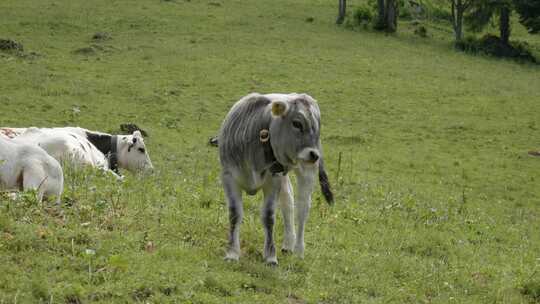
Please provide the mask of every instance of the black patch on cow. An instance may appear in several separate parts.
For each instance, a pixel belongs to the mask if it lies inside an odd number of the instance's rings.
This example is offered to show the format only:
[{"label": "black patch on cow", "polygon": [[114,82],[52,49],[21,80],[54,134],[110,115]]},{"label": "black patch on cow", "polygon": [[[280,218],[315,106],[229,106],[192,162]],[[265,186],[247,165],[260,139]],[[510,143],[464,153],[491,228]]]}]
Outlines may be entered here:
[{"label": "black patch on cow", "polygon": [[16,184],[19,190],[22,191],[24,190],[24,181],[23,170],[21,170],[16,180]]},{"label": "black patch on cow", "polygon": [[120,175],[118,167],[118,157],[117,150],[118,136],[114,135],[116,136],[111,136],[110,146],[111,146],[110,152],[106,154],[107,159],[108,157],[109,163],[109,168],[114,172]]},{"label": "black patch on cow", "polygon": [[112,148],[111,141],[112,136],[108,134],[100,134],[88,132],[85,132],[88,140],[100,151],[104,154],[106,155],[111,152]]}]

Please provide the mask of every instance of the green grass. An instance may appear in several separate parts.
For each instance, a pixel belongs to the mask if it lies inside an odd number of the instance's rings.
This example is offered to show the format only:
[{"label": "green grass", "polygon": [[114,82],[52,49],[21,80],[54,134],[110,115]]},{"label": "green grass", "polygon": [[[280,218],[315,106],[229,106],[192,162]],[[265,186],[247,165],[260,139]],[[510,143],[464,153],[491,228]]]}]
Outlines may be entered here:
[{"label": "green grass", "polygon": [[[540,69],[536,66],[455,52],[450,45],[451,37],[442,40],[444,29],[425,39],[415,36],[405,22],[396,36],[335,27],[335,3],[326,1],[130,1],[4,0],[0,2],[0,37],[15,39],[25,45],[25,57],[0,52],[0,126],[53,126],[76,125],[103,131],[116,131],[120,123],[135,122],[151,133],[146,142],[157,172],[152,177],[140,178],[128,174],[124,182],[117,182],[91,170],[77,172],[65,167],[66,185],[62,208],[35,203],[30,193],[14,201],[0,198],[0,303],[237,303],[530,303],[539,302],[540,256],[540,159],[528,156],[526,151],[540,148]],[[246,198],[246,214],[241,236],[243,253],[240,263],[223,262],[228,223],[220,181],[217,150],[206,145],[208,138],[216,133],[224,116],[235,100],[250,92],[307,92],[319,100],[323,118],[322,137],[326,161],[337,199],[334,207],[328,208],[316,191],[306,234],[306,259],[280,255],[278,268],[264,267],[261,256],[263,237],[259,216],[260,196]],[[538,48],[538,39],[517,28],[517,37]],[[109,32],[111,40],[92,41],[95,32]],[[278,243],[283,235],[279,215],[276,230]]]}]

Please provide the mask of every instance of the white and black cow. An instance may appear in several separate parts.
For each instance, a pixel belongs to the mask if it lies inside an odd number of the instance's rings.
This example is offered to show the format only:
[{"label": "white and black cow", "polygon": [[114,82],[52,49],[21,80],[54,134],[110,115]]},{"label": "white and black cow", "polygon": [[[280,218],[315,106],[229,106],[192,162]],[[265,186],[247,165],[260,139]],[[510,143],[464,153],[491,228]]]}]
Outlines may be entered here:
[{"label": "white and black cow", "polygon": [[[279,200],[282,212],[285,231],[282,250],[293,251],[300,257],[304,257],[304,230],[311,203],[311,196],[317,173],[324,197],[330,203],[334,200],[323,165],[322,153],[320,141],[320,110],[315,100],[307,94],[271,94],[263,95],[254,93],[244,97],[235,104],[227,115],[222,125],[218,139],[220,159],[222,167],[222,182],[228,203],[230,226],[229,243],[225,258],[229,260],[238,260],[240,255],[239,229],[243,214],[242,191],[254,196],[261,188],[264,194],[264,201],[261,215],[265,232],[264,259],[266,263],[276,265],[277,260],[273,237],[273,227],[275,220],[275,201]],[[295,173],[298,184],[296,217],[298,227],[294,232],[294,210],[292,186],[287,173],[291,171]]]},{"label": "white and black cow", "polygon": [[37,198],[40,203],[43,198],[54,198],[57,204],[60,204],[63,187],[63,172],[59,163],[45,151],[36,145],[15,142],[0,134],[0,190],[35,190],[37,193]]},{"label": "white and black cow", "polygon": [[153,166],[148,154],[144,140],[139,130],[130,135],[114,135],[98,132],[76,127],[52,128],[33,128],[1,128],[0,132],[11,137],[14,141],[34,144],[39,146],[49,153],[53,157],[59,161],[67,161],[77,165],[86,165],[112,171],[115,175],[119,173],[119,168],[135,172],[144,171],[153,171]]}]

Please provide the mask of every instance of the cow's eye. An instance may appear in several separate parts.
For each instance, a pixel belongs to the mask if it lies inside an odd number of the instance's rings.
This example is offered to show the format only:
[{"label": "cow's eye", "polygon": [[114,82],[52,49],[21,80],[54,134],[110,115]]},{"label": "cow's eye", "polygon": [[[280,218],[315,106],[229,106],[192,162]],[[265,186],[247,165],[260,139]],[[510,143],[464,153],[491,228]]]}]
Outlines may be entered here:
[{"label": "cow's eye", "polygon": [[300,131],[304,130],[303,129],[303,126],[301,122],[297,120],[294,120],[292,123],[293,127],[299,130]]},{"label": "cow's eye", "polygon": [[138,151],[142,153],[145,153],[145,148],[138,148]]}]

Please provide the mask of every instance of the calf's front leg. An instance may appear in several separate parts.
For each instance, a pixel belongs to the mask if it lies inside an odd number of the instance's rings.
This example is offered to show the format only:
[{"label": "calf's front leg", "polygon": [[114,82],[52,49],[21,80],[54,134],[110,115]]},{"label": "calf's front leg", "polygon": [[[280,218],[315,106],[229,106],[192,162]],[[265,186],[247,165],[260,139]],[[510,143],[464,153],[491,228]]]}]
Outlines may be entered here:
[{"label": "calf's front leg", "polygon": [[268,178],[263,188],[264,196],[264,201],[261,213],[261,217],[265,233],[265,240],[263,256],[265,262],[270,265],[276,265],[278,264],[275,247],[273,236],[273,228],[275,221],[275,208],[276,200],[279,194],[281,186],[281,175],[276,175]]},{"label": "calf's front leg", "polygon": [[236,183],[230,175],[224,175],[222,178],[224,189],[228,204],[230,225],[228,245],[225,260],[238,261],[240,256],[240,225],[242,221],[243,213],[243,204],[241,191]]},{"label": "calf's front leg", "polygon": [[284,235],[282,247],[282,252],[292,252],[295,244],[296,237],[294,229],[294,206],[292,185],[288,176],[283,176],[281,179],[281,188],[279,196],[279,200],[282,214],[283,218],[284,228]]},{"label": "calf's front leg", "polygon": [[305,225],[307,221],[311,204],[311,197],[318,167],[314,166],[303,166],[296,170],[298,189],[296,199],[296,211],[297,227],[296,242],[294,250],[295,254],[301,258],[304,258],[304,237]]}]

